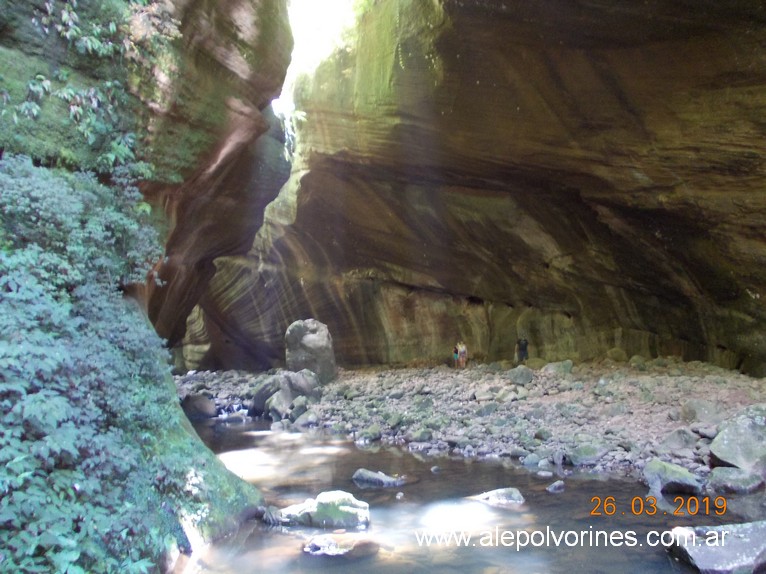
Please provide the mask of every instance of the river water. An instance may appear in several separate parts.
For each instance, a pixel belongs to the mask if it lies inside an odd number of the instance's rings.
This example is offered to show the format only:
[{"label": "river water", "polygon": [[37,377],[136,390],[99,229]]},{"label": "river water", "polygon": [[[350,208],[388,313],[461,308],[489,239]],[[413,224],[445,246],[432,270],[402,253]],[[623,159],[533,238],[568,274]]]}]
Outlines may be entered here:
[{"label": "river water", "polygon": [[[378,555],[358,560],[308,556],[301,551],[309,537],[322,531],[308,528],[269,527],[256,522],[249,523],[237,536],[218,542],[188,563],[185,573],[246,574],[260,572],[301,573],[342,572],[410,573],[414,572],[507,573],[657,573],[694,571],[670,556],[658,541],[659,533],[677,525],[719,524],[738,521],[731,514],[718,517],[712,501],[707,516],[703,507],[696,516],[672,516],[677,503],[659,506],[656,514],[639,513],[648,489],[632,481],[605,478],[583,473],[566,476],[564,493],[550,494],[544,489],[558,477],[542,479],[510,460],[467,460],[460,458],[427,458],[395,447],[358,448],[352,443],[314,434],[272,433],[258,424],[199,427],[200,436],[231,470],[260,487],[269,505],[284,507],[329,490],[341,489],[370,504],[371,524],[366,533],[382,547]],[[394,475],[406,475],[414,481],[396,489],[360,488],[350,478],[359,467]],[[511,486],[518,488],[527,501],[516,509],[495,508],[464,498],[486,491]],[[418,544],[417,534],[454,531],[472,535],[467,545]],[[519,530],[531,534],[531,541],[526,547],[516,548]],[[620,531],[609,545],[598,531]],[[565,537],[557,545],[547,532]],[[603,504],[609,496],[615,507]]]}]

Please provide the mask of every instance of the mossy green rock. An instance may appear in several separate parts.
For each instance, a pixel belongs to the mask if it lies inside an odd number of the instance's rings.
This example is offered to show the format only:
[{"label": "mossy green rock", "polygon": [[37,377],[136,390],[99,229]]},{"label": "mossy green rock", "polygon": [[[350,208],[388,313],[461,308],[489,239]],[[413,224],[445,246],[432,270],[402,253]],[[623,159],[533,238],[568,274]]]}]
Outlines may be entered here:
[{"label": "mossy green rock", "polygon": [[365,502],[357,500],[353,495],[347,492],[338,490],[320,493],[315,499],[308,499],[303,503],[290,506],[279,511],[279,519],[288,524],[330,529],[345,528],[354,529],[367,527],[370,523],[369,505]]},{"label": "mossy green rock", "polygon": [[699,479],[686,469],[678,465],[661,461],[660,459],[654,458],[645,465],[643,472],[644,478],[651,489],[664,493],[682,493],[697,494],[701,492],[701,484]]},{"label": "mossy green rock", "polygon": [[432,440],[433,434],[431,430],[427,428],[419,428],[410,432],[408,436],[410,441],[415,442],[426,442]]},{"label": "mossy green rock", "polygon": [[360,430],[359,437],[360,439],[372,442],[380,440],[382,437],[382,433],[380,425],[376,424],[373,424],[361,431]]},{"label": "mossy green rock", "polygon": [[594,465],[610,450],[607,446],[596,442],[580,444],[567,452],[567,457],[570,463],[574,466],[585,466]]},{"label": "mossy green rock", "polygon": [[708,486],[718,493],[730,493],[741,494],[753,492],[763,486],[764,482],[764,478],[758,474],[752,473],[746,470],[730,467],[717,467],[712,470],[708,478]]}]

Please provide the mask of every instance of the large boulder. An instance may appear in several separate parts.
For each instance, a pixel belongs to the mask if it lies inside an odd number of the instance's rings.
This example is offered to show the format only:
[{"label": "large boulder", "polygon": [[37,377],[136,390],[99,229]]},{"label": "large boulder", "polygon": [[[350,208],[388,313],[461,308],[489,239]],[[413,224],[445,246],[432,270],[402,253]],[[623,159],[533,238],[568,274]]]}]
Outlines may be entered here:
[{"label": "large boulder", "polygon": [[189,420],[199,420],[216,417],[217,415],[217,409],[214,401],[208,396],[200,394],[189,394],[181,402],[181,407]]},{"label": "large boulder", "polygon": [[731,467],[717,467],[712,470],[708,478],[708,486],[717,493],[735,493],[739,494],[752,492],[761,487],[764,483],[764,478],[761,476],[742,469]]},{"label": "large boulder", "polygon": [[314,319],[298,320],[289,326],[285,334],[286,354],[286,362],[288,370],[297,371],[307,369],[316,373],[321,383],[331,382],[336,376],[337,372],[332,342],[332,338],[326,325]]},{"label": "large boulder", "polygon": [[686,469],[678,465],[661,461],[656,458],[648,462],[644,468],[643,472],[646,482],[652,491],[660,493],[682,493],[697,494],[701,492],[701,485],[699,479]]},{"label": "large boulder", "polygon": [[267,401],[276,393],[280,390],[280,375],[268,374],[260,376],[250,388],[249,392],[252,398],[248,410],[248,415],[256,417],[262,416],[268,412]]},{"label": "large boulder", "polygon": [[766,564],[766,521],[755,522],[711,527],[675,527],[672,531],[674,542],[671,551],[703,573],[716,574],[733,574],[762,572]]},{"label": "large boulder", "polygon": [[718,434],[711,444],[710,449],[715,461],[722,465],[732,466],[753,472],[766,473],[766,404],[751,405],[728,422],[722,425]]},{"label": "large boulder", "polygon": [[367,527],[370,522],[369,504],[358,500],[351,494],[344,491],[337,490],[320,493],[315,499],[309,498],[304,502],[281,509],[278,513],[278,521],[284,524],[298,525],[330,529],[354,529]]},{"label": "large boulder", "polygon": [[585,439],[575,446],[567,450],[566,455],[567,462],[574,466],[591,466],[597,464],[600,459],[610,450],[609,446],[597,439]]},{"label": "large boulder", "polygon": [[533,381],[533,370],[524,365],[520,365],[507,372],[507,376],[514,385],[524,386]]},{"label": "large boulder", "polygon": [[288,417],[293,421],[306,411],[309,404],[317,402],[321,395],[317,376],[311,370],[304,370],[297,372],[280,370],[274,376],[278,381],[279,386],[277,391],[266,400],[265,410],[274,421],[278,421]]}]

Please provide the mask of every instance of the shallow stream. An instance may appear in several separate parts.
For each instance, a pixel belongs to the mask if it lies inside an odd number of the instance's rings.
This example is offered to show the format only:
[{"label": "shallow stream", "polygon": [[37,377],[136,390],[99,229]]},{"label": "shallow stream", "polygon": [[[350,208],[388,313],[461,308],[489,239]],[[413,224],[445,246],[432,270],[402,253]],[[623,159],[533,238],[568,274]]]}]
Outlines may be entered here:
[{"label": "shallow stream", "polygon": [[[184,572],[240,574],[260,572],[300,573],[337,572],[410,573],[414,572],[507,573],[654,573],[695,571],[670,556],[659,541],[660,533],[677,525],[738,522],[731,512],[718,517],[712,499],[707,512],[703,505],[695,516],[688,516],[688,507],[682,502],[686,516],[672,516],[677,506],[671,495],[653,516],[645,499],[647,488],[632,481],[611,479],[583,473],[565,476],[565,491],[554,495],[545,490],[557,478],[541,478],[511,460],[468,460],[460,458],[426,458],[395,447],[358,448],[352,443],[309,434],[273,433],[256,424],[199,427],[198,432],[230,469],[260,487],[269,505],[282,507],[312,498],[322,491],[341,489],[370,504],[371,522],[367,534],[382,547],[378,555],[357,560],[308,556],[301,551],[310,537],[322,532],[316,529],[271,527],[252,521],[236,536],[213,545],[203,556],[195,556]],[[516,509],[495,508],[464,498],[486,491],[511,486],[518,488],[527,501]],[[350,478],[359,467],[394,475],[406,475],[414,481],[398,488],[360,488]],[[453,531],[472,535],[467,545],[419,544],[416,534]],[[518,531],[532,535],[528,546],[517,548]],[[560,538],[557,546],[547,531]],[[612,536],[612,543],[606,543],[605,536]]]}]

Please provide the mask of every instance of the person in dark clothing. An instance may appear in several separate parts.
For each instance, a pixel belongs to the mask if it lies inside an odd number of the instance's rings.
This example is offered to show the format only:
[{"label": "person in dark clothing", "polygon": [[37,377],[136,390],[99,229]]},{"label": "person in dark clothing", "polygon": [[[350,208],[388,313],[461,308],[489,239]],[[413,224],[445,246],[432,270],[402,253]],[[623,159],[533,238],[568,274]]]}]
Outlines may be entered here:
[{"label": "person in dark clothing", "polygon": [[516,341],[516,355],[518,363],[522,363],[528,359],[528,342],[526,338],[522,337]]},{"label": "person in dark clothing", "polygon": [[453,348],[453,354],[454,368],[458,368],[459,352],[457,343]]}]

